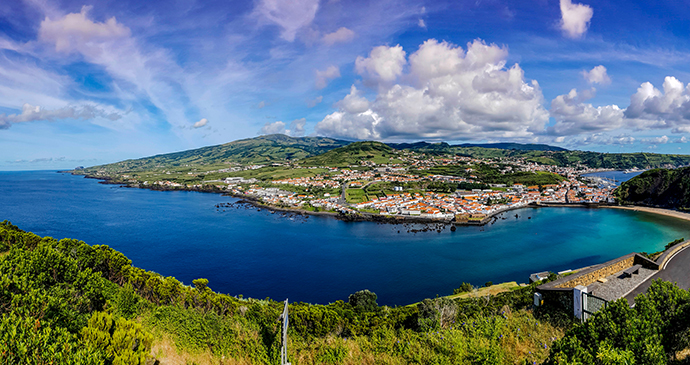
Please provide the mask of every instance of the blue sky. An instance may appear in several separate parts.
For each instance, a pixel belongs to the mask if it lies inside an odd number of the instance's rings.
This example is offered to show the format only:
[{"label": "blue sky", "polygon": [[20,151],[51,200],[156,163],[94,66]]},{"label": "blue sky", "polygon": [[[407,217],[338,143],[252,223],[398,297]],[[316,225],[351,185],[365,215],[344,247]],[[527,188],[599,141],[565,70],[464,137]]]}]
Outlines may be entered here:
[{"label": "blue sky", "polygon": [[326,0],[190,1],[57,1],[27,0],[3,3],[0,14],[0,170],[69,168],[79,165],[92,165],[216,144],[267,133],[286,133],[294,136],[319,135],[352,140],[482,142],[548,143],[568,148],[612,152],[690,153],[690,69],[690,9],[677,1],[657,1],[485,0],[433,2],[399,0],[365,1]]}]

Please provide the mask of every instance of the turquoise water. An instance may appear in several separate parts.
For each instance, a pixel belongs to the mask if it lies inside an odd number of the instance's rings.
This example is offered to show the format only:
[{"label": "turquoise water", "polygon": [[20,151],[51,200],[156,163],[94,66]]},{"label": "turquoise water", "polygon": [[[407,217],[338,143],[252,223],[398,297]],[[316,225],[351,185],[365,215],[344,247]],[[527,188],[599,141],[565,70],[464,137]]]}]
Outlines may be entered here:
[{"label": "turquoise water", "polygon": [[326,303],[341,299],[358,290],[369,289],[378,294],[380,304],[404,305],[429,297],[449,294],[464,281],[479,285],[489,282],[511,281],[526,282],[530,273],[545,270],[559,271],[595,264],[635,251],[656,251],[675,238],[690,237],[690,224],[676,219],[626,210],[573,208],[529,208],[505,213],[492,224],[482,227],[459,227],[454,233],[449,230],[410,233],[407,226],[366,222],[348,223],[325,217],[287,217],[264,210],[233,208],[217,209],[215,204],[238,201],[221,195],[190,192],[160,192],[99,184],[96,180],[45,171],[32,172],[0,172],[0,220],[7,219],[25,230],[57,238],[77,238],[92,244],[106,244],[126,254],[136,266],[177,278],[187,284],[199,277],[209,278],[213,290],[248,297]]}]

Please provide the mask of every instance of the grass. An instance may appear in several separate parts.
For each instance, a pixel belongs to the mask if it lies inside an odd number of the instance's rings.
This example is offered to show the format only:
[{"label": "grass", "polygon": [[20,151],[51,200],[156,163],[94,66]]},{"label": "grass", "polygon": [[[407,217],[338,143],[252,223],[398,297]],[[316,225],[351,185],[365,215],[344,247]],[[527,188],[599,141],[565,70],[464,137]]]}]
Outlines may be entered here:
[{"label": "grass", "polygon": [[355,204],[361,203],[369,200],[368,199],[366,192],[362,189],[358,188],[349,188],[347,189],[346,190],[346,200],[348,203]]},{"label": "grass", "polygon": [[506,364],[541,363],[548,357],[550,347],[553,340],[563,337],[563,330],[536,320],[530,311],[521,310],[516,312],[504,311],[503,315],[475,317],[472,322],[453,324],[447,328],[431,332],[416,332],[383,327],[378,329],[370,336],[347,338],[332,336],[316,339],[311,342],[291,341],[288,345],[289,359],[292,363],[307,364],[451,364],[502,363]]},{"label": "grass", "polygon": [[506,292],[520,288],[520,285],[513,281],[514,282],[509,282],[498,284],[493,285],[489,287],[484,287],[478,288],[470,292],[456,294],[446,297],[450,299],[469,298],[473,298],[484,297],[488,295],[495,295],[501,293]]}]

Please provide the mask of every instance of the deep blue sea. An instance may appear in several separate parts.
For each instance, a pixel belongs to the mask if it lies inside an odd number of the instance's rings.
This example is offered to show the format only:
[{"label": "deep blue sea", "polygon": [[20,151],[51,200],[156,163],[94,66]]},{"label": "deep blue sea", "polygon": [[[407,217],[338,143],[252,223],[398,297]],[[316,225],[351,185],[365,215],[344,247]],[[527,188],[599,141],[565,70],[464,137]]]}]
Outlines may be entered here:
[{"label": "deep blue sea", "polygon": [[22,229],[44,236],[77,238],[91,244],[106,244],[126,254],[136,266],[176,278],[189,285],[194,278],[208,277],[211,289],[233,295],[258,298],[325,303],[341,299],[358,290],[369,289],[378,294],[379,304],[404,305],[429,297],[449,294],[464,281],[480,286],[486,282],[527,281],[530,273],[545,270],[560,271],[595,264],[635,251],[656,251],[675,238],[690,237],[690,224],[676,219],[625,210],[574,208],[529,208],[505,213],[495,223],[482,227],[460,227],[455,231],[409,233],[406,226],[366,222],[348,223],[326,217],[285,217],[265,210],[234,208],[217,209],[216,204],[238,201],[221,195],[190,192],[162,192],[100,184],[96,180],[48,171],[0,172],[0,220],[8,219]]}]

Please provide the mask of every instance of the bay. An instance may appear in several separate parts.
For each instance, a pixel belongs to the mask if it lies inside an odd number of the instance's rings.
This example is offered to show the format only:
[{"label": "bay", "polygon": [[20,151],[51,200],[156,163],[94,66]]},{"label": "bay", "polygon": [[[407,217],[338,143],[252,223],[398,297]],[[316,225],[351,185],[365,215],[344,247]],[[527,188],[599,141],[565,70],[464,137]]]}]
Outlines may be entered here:
[{"label": "bay", "polygon": [[588,177],[597,177],[615,181],[615,185],[618,186],[622,183],[644,172],[646,170],[639,170],[627,172],[618,170],[614,170],[610,171],[605,171],[586,174],[583,174],[583,176]]},{"label": "bay", "polygon": [[343,300],[357,290],[368,289],[378,294],[379,304],[404,305],[429,297],[449,294],[464,281],[480,286],[487,282],[526,281],[530,273],[545,270],[559,271],[600,263],[631,252],[659,250],[668,242],[681,237],[690,237],[690,224],[678,219],[625,210],[577,208],[528,208],[504,213],[492,224],[481,227],[459,227],[454,233],[449,230],[412,233],[409,228],[423,228],[368,222],[344,222],[328,217],[284,217],[264,209],[216,208],[216,204],[238,201],[233,198],[194,192],[162,192],[100,184],[96,180],[48,171],[0,172],[0,220],[7,219],[22,229],[44,236],[77,238],[91,244],[106,244],[124,253],[139,267],[177,278],[187,284],[199,277],[209,278],[209,287],[219,292],[248,297],[321,303]]}]

